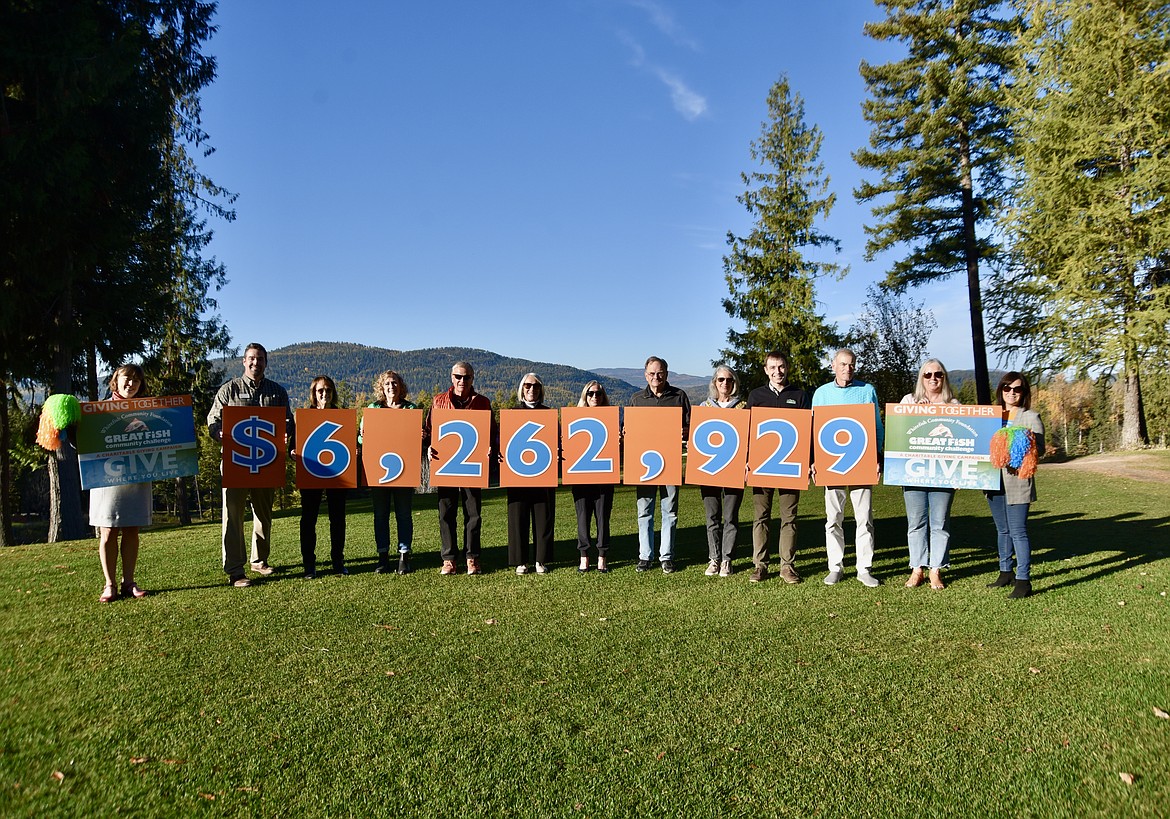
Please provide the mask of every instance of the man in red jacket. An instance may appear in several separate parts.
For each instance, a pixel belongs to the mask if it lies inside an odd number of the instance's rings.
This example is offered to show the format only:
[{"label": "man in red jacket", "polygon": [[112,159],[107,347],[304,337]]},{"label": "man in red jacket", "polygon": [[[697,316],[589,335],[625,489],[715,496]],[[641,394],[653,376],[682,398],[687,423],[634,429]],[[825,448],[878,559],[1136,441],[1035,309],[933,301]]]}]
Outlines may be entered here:
[{"label": "man in red jacket", "polygon": [[[442,575],[453,575],[457,573],[459,556],[465,555],[468,575],[481,574],[480,557],[481,509],[482,493],[479,488],[465,487],[438,487],[437,492],[441,542]],[[487,397],[475,392],[473,387],[474,369],[468,362],[460,361],[453,365],[451,372],[451,388],[435,396],[424,423],[423,438],[432,460],[437,458],[438,452],[430,446],[432,429],[432,414],[434,409],[451,408],[458,410],[478,410],[491,412],[491,403]],[[458,508],[461,503],[464,511],[463,550],[459,549],[456,538]],[[495,435],[493,426],[493,452]]]}]

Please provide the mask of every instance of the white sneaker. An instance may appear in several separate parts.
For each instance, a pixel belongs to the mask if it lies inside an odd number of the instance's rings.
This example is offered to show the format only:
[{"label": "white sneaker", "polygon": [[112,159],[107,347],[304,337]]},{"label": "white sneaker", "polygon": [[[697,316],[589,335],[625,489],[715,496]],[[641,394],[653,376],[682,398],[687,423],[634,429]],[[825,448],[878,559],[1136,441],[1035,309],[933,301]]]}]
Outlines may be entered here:
[{"label": "white sneaker", "polygon": [[545,564],[538,562],[535,565],[536,573],[540,574],[544,574],[548,573],[548,569]]},{"label": "white sneaker", "polygon": [[858,570],[857,575],[857,579],[864,585],[871,588],[878,587],[880,584],[880,580],[874,576],[869,571],[863,570]]},{"label": "white sneaker", "polygon": [[515,571],[517,575],[524,575],[528,573],[529,569],[527,565],[521,564],[516,567]]},{"label": "white sneaker", "polygon": [[705,572],[705,576],[714,576],[718,574],[720,570],[718,561],[714,560],[710,560]]},{"label": "white sneaker", "polygon": [[730,559],[726,559],[720,564],[719,575],[722,579],[731,576],[732,572],[731,561]]}]

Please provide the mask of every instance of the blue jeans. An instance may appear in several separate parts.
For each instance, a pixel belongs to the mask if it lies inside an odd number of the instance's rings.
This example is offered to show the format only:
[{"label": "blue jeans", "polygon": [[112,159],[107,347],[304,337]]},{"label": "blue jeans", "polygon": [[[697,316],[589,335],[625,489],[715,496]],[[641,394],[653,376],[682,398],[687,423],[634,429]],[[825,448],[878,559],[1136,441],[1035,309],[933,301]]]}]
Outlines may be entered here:
[{"label": "blue jeans", "polygon": [[932,569],[949,566],[949,515],[954,496],[954,489],[924,488],[907,488],[903,491],[908,527],[907,537],[909,556],[909,564],[912,569],[927,566]]},{"label": "blue jeans", "polygon": [[411,551],[413,532],[412,507],[414,492],[414,487],[371,487],[370,492],[373,509],[373,521],[376,550],[378,554],[388,554],[390,550],[390,539],[389,522],[391,507],[394,511],[398,537],[398,552],[408,555]]},{"label": "blue jeans", "polygon": [[639,559],[649,561],[654,560],[654,505],[660,491],[662,495],[661,508],[662,512],[660,561],[672,560],[677,518],[679,486],[637,486],[637,509],[639,544]]},{"label": "blue jeans", "polygon": [[1030,580],[1031,550],[1026,528],[1026,522],[1030,504],[1007,504],[1004,493],[987,493],[988,504],[998,533],[998,551],[999,571],[1011,572],[1013,549],[1016,557],[1015,576],[1017,580]]}]

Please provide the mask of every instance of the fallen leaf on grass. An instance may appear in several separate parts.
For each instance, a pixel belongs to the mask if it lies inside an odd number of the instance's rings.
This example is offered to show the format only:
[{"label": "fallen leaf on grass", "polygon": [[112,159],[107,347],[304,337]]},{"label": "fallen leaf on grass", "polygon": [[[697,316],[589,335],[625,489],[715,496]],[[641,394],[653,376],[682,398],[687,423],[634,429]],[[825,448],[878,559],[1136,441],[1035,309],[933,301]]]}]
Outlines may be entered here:
[{"label": "fallen leaf on grass", "polygon": [[609,618],[607,617],[600,617],[599,620],[599,622],[605,622],[609,620]]},{"label": "fallen leaf on grass", "polygon": [[837,614],[835,613],[831,613],[827,616],[831,619],[832,618],[836,618],[837,616]]},{"label": "fallen leaf on grass", "polygon": [[484,620],[484,623],[490,625],[494,625],[498,624],[498,621],[494,618],[489,618]]},{"label": "fallen leaf on grass", "polygon": [[1029,667],[1029,671],[1033,674],[1038,674],[1042,673],[1040,669],[1033,667]]},{"label": "fallen leaf on grass", "polygon": [[64,774],[60,771],[54,771],[52,774],[52,778],[59,782],[63,782],[64,778]]},{"label": "fallen leaf on grass", "polygon": [[1155,705],[1152,709],[1155,716],[1162,719],[1170,719],[1170,713],[1156,706]]},{"label": "fallen leaf on grass", "polygon": [[1135,781],[1136,777],[1132,773],[1124,772],[1119,772],[1119,778],[1125,783],[1129,785],[1133,785]]},{"label": "fallen leaf on grass", "polygon": [[207,800],[212,800],[212,801],[216,799],[216,794],[204,793],[200,792],[199,796]]},{"label": "fallen leaf on grass", "polygon": [[660,760],[663,759],[666,753],[665,751],[661,751],[663,752],[659,752],[656,756],[656,759]]},{"label": "fallen leaf on grass", "polygon": [[395,676],[396,672],[392,670],[390,670],[385,672],[386,677],[387,676]]},{"label": "fallen leaf on grass", "polygon": [[1118,605],[1123,607],[1124,606],[1126,605],[1125,601],[1121,600],[1123,601],[1118,601]]},{"label": "fallen leaf on grass", "polygon": [[162,760],[164,764],[172,765],[176,765],[183,764],[184,760],[166,758]]},{"label": "fallen leaf on grass", "polygon": [[236,791],[243,792],[258,792],[259,788],[248,786],[240,786],[235,789]]},{"label": "fallen leaf on grass", "polygon": [[388,630],[397,630],[398,628],[397,626],[385,624],[374,624],[374,627],[383,629]]},{"label": "fallen leaf on grass", "polygon": [[146,762],[150,759],[147,757],[130,757],[130,764],[141,764]]},{"label": "fallen leaf on grass", "polygon": [[69,566],[57,564],[59,565],[54,565],[53,568],[60,569],[67,569],[68,567]]},{"label": "fallen leaf on grass", "polygon": [[535,684],[540,685],[547,685],[549,681],[545,680],[537,680],[536,679]]}]

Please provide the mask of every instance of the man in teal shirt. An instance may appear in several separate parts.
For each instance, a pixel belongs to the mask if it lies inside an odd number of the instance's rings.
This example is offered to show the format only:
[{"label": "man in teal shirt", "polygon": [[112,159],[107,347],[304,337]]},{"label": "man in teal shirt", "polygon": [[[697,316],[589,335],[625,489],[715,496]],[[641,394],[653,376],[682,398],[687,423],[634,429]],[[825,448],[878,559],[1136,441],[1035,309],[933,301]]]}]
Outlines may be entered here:
[{"label": "man in teal shirt", "polygon": [[[825,487],[826,543],[829,573],[824,580],[825,585],[835,585],[843,579],[843,566],[845,545],[843,526],[846,491],[852,504],[856,523],[857,578],[867,587],[877,587],[881,583],[871,572],[874,550],[874,530],[872,510],[872,486],[859,487]],[[844,348],[837,351],[832,362],[834,380],[818,388],[813,395],[812,407],[851,404],[873,404],[875,413],[879,466],[884,433],[875,389],[872,385],[854,378],[856,357],[852,350]]]}]

